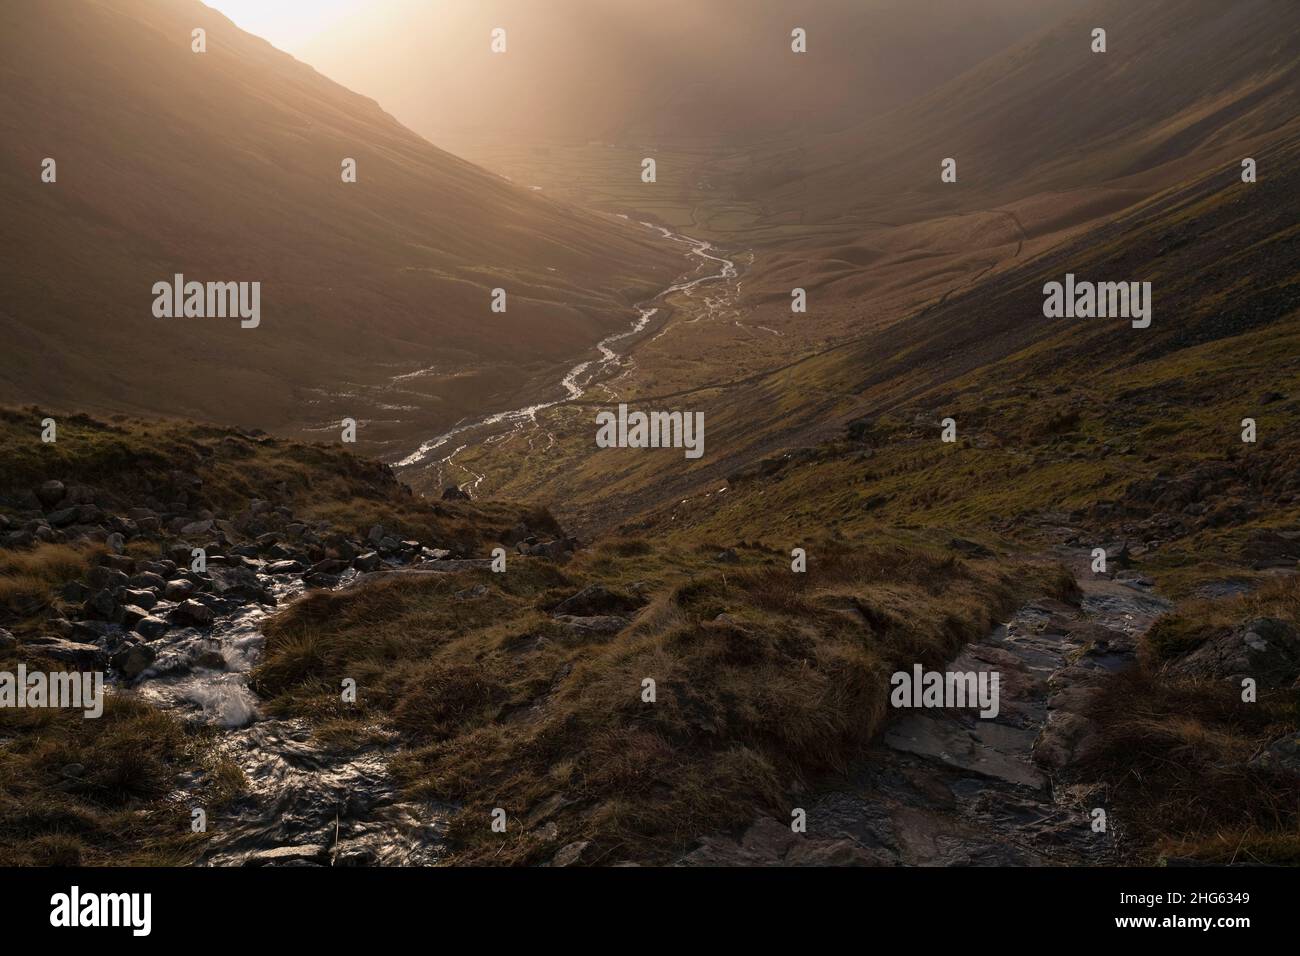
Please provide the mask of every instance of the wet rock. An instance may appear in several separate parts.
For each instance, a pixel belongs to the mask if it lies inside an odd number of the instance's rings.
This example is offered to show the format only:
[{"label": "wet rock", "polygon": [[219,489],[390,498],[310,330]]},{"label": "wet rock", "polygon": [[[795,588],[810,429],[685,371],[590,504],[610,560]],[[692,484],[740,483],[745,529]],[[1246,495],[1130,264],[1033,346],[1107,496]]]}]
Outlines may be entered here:
[{"label": "wet rock", "polygon": [[353,562],[353,567],[357,570],[364,573],[377,570],[382,565],[382,560],[379,554],[374,551],[370,551],[356,557]]},{"label": "wet rock", "polygon": [[133,629],[137,623],[151,616],[148,611],[142,608],[134,606],[128,604],[123,606],[120,611],[117,619],[126,629]]},{"label": "wet rock", "polygon": [[189,599],[181,603],[169,614],[168,619],[172,624],[189,625],[205,627],[211,624],[215,617],[214,612],[207,606],[193,599]]},{"label": "wet rock", "polygon": [[311,588],[322,589],[331,589],[337,586],[341,579],[339,575],[326,574],[314,572],[310,572],[303,576],[303,581],[305,585]]},{"label": "wet rock", "polygon": [[314,574],[337,575],[342,573],[350,567],[349,561],[338,558],[327,558],[312,565],[310,569],[310,573]]},{"label": "wet rock", "polygon": [[170,629],[170,625],[164,620],[153,616],[145,616],[134,623],[133,630],[145,640],[154,640],[162,636]]},{"label": "wet rock", "polygon": [[150,667],[156,658],[156,652],[147,645],[139,643],[128,643],[115,652],[110,661],[111,665],[128,681],[134,681]]},{"label": "wet rock", "polygon": [[273,562],[265,566],[265,573],[274,575],[285,574],[295,574],[302,573],[306,568],[299,560],[287,559]]},{"label": "wet rock", "polygon": [[241,566],[225,566],[213,565],[209,569],[212,593],[224,599],[239,601],[252,601],[263,604],[275,604],[274,598],[268,590],[262,586],[256,574]]},{"label": "wet rock", "polygon": [[1261,618],[1238,627],[1228,634],[1207,640],[1203,645],[1165,665],[1165,673],[1180,676],[1239,680],[1244,677],[1253,677],[1261,688],[1290,687],[1300,676],[1300,635],[1294,626],[1278,619]]}]

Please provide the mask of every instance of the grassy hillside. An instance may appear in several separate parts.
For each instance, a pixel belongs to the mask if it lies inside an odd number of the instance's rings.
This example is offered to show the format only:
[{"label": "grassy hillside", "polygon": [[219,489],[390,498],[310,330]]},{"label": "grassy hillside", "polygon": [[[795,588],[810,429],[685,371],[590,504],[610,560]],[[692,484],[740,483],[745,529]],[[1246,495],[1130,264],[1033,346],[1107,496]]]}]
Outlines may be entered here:
[{"label": "grassy hillside", "polygon": [[[0,400],[45,402],[68,409],[176,414],[298,433],[348,416],[362,422],[361,441],[378,443],[399,426],[410,445],[493,396],[506,396],[636,317],[631,305],[667,284],[680,271],[680,256],[639,226],[563,206],[441,151],[396,122],[374,101],[352,93],[193,0],[72,0],[66,3],[6,5],[0,16],[0,190],[7,212],[0,230],[0,271],[7,293],[0,324],[7,346],[0,367]],[[154,318],[152,286],[179,273],[192,280],[261,282],[261,326],[245,330],[232,318]],[[510,294],[505,314],[490,311],[492,288]],[[207,30],[207,52],[191,52],[191,30]],[[58,162],[56,183],[40,180],[46,156]],[[357,182],[342,182],[343,159],[357,160]]]}]

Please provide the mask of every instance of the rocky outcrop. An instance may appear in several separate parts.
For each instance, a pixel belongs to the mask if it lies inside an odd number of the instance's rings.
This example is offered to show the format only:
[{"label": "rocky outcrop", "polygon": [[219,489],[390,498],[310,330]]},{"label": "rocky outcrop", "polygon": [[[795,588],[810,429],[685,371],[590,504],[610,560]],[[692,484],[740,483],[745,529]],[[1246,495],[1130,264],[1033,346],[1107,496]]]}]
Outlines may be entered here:
[{"label": "rocky outcrop", "polygon": [[1237,682],[1246,677],[1253,678],[1261,689],[1293,687],[1300,676],[1300,634],[1293,624],[1270,618],[1260,618],[1233,629],[1230,633],[1209,639],[1199,647],[1165,665],[1164,674],[1203,679],[1222,679]]}]

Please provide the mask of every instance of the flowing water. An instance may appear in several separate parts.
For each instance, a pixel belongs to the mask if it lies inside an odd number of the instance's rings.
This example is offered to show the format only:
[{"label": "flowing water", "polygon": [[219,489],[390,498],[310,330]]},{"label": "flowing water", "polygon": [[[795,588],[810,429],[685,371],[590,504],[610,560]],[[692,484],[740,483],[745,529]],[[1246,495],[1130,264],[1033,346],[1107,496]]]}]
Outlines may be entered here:
[{"label": "flowing water", "polygon": [[[388,769],[388,759],[398,746],[395,736],[376,731],[364,746],[334,747],[316,737],[304,722],[266,716],[248,683],[266,642],[261,627],[272,607],[247,602],[217,617],[210,629],[176,628],[150,644],[158,656],[134,687],[136,695],[218,734],[216,754],[243,775],[243,793],[226,807],[208,812],[199,799],[204,772],[184,781],[175,799],[188,807],[205,809],[210,840],[200,861],[208,865],[425,865],[437,862],[442,853],[448,808],[405,801]],[[259,575],[259,580],[281,605],[303,593],[304,585],[299,574]],[[175,605],[162,601],[153,612],[163,616]],[[346,586],[354,575],[350,571],[339,586]]]},{"label": "flowing water", "polygon": [[[626,330],[609,335],[596,344],[597,357],[582,360],[570,368],[559,381],[555,397],[517,408],[497,412],[456,425],[447,431],[424,442],[415,451],[396,462],[397,467],[411,468],[422,467],[437,471],[439,483],[459,454],[473,445],[493,444],[538,423],[538,415],[548,409],[583,398],[593,386],[624,367],[626,355],[621,351],[636,341],[660,312],[658,304],[679,293],[690,295],[702,284],[735,279],[739,272],[734,261],[718,254],[710,242],[672,232],[667,228],[644,222],[645,227],[658,231],[666,240],[687,246],[686,256],[697,261],[693,274],[668,287],[650,300],[637,306],[638,316]],[[459,464],[474,479],[467,485],[472,491],[480,485],[484,477]],[[718,303],[706,302],[709,311],[714,311]]]}]

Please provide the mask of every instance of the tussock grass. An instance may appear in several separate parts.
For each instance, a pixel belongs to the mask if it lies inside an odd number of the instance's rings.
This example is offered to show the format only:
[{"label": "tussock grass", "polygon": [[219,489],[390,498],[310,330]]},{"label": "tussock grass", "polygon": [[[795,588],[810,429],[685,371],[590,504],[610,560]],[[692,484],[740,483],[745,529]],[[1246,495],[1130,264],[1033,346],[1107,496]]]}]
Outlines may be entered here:
[{"label": "tussock grass", "polygon": [[[886,715],[888,675],[898,661],[945,659],[1014,604],[1018,590],[1054,586],[1055,569],[972,564],[941,550],[832,544],[816,546],[808,574],[794,574],[761,545],[745,549],[742,564],[721,566],[708,560],[713,545],[678,565],[685,548],[600,547],[559,569],[540,561],[516,562],[507,574],[471,573],[388,579],[341,592],[310,594],[273,617],[257,686],[282,711],[311,717],[317,696],[350,675],[358,681],[363,714],[380,717],[407,745],[395,763],[413,796],[459,804],[452,831],[457,862],[541,863],[567,842],[590,840],[592,860],[667,860],[703,831],[751,822],[761,812],[786,815],[792,794],[818,773],[845,767],[872,737]],[[592,582],[615,590],[637,581],[647,601],[619,634],[596,635],[555,622],[544,609]],[[490,813],[504,807],[511,821],[505,835],[491,832]],[[476,582],[490,589],[486,598],[456,597]],[[641,699],[645,678],[655,681],[656,702]]]},{"label": "tussock grass", "polygon": [[1208,681],[1172,681],[1145,670],[1135,670],[1112,678],[1090,714],[1102,727],[1100,746],[1074,772],[1107,784],[1124,845],[1136,862],[1153,862],[1164,856],[1189,857],[1215,863],[1243,862],[1300,863],[1297,851],[1300,829],[1300,779],[1252,767],[1247,762],[1271,740],[1296,729],[1300,696],[1294,691],[1262,692],[1257,703],[1242,703],[1238,686]]}]

